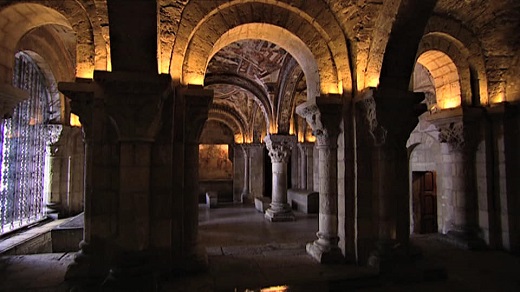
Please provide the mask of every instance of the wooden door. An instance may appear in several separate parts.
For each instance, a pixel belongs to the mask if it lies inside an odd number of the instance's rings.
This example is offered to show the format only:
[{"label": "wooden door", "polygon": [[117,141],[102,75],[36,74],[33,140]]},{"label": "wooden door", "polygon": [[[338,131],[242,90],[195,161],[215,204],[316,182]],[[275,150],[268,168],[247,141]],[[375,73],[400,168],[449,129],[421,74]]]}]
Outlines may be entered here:
[{"label": "wooden door", "polygon": [[436,190],[435,173],[430,171],[426,172],[412,172],[412,196],[413,194],[412,204],[414,223],[414,233],[433,233],[437,232],[437,205]]}]

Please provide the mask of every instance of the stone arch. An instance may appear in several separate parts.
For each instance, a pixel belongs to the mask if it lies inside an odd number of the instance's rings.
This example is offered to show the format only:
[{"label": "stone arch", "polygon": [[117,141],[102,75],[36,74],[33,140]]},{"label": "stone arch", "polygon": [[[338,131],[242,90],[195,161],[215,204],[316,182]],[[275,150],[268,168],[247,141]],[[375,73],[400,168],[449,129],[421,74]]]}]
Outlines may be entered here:
[{"label": "stone arch", "polygon": [[288,76],[282,79],[279,91],[274,103],[276,108],[276,120],[278,127],[278,133],[290,133],[290,128],[291,118],[294,112],[294,101],[298,84],[303,77],[303,73],[301,68],[293,58],[289,58],[289,61],[283,66],[284,70],[279,76]]},{"label": "stone arch", "polygon": [[94,69],[95,49],[91,23],[83,7],[78,7],[79,4],[75,1],[46,1],[38,3],[17,3],[3,7],[0,11],[0,17],[9,20],[0,24],[0,29],[5,32],[1,43],[0,50],[4,56],[0,61],[0,81],[8,83],[12,77],[12,66],[14,58],[15,49],[18,43],[27,33],[36,28],[49,25],[58,27],[69,32],[76,36],[75,58],[76,72],[76,76],[81,77],[91,77]]},{"label": "stone arch", "polygon": [[274,119],[271,104],[269,100],[268,94],[265,89],[255,82],[237,74],[209,74],[205,76],[204,82],[205,86],[220,84],[226,84],[236,86],[244,89],[250,92],[253,96],[255,101],[263,112],[266,121],[267,129],[269,129],[270,125],[274,124]]},{"label": "stone arch", "polygon": [[197,5],[197,1],[192,1],[186,6],[176,39],[170,64],[170,73],[174,81],[184,84],[193,83],[198,84],[202,83],[206,65],[212,54],[217,52],[218,48],[237,40],[252,38],[267,40],[278,45],[283,48],[296,58],[306,73],[309,91],[309,99],[313,100],[322,93],[338,93],[344,90],[351,91],[352,85],[345,35],[339,26],[334,20],[334,16],[326,5],[320,1],[315,1],[310,5],[292,6],[280,1],[269,0],[265,1],[247,0],[245,1],[232,1],[221,4],[214,3],[206,5]]},{"label": "stone arch", "polygon": [[[485,105],[489,103],[489,98],[486,68],[481,47],[480,42],[476,36],[460,23],[452,19],[435,15],[430,18],[425,30],[424,35],[419,47],[418,56],[427,49],[436,49],[442,51],[451,57],[458,66],[461,65],[469,69],[469,77],[465,72],[461,75],[461,79],[463,94],[464,101],[470,102],[471,94],[477,94],[479,98],[480,104]],[[470,82],[478,82],[472,91]]]},{"label": "stone arch", "polygon": [[242,137],[242,141],[237,141],[244,143],[247,139],[247,127],[245,122],[240,116],[240,115],[230,108],[225,106],[213,104],[209,111],[208,120],[213,120],[218,121],[224,124],[231,129],[236,135],[238,134]]},{"label": "stone arch", "polygon": [[63,97],[59,92],[57,82],[52,70],[49,64],[42,56],[35,52],[26,50],[16,54],[15,56],[21,53],[28,55],[38,67],[43,75],[46,87],[49,92],[49,99],[48,103],[50,107],[49,110],[50,117],[50,121],[55,122],[61,122],[63,118],[63,106],[64,102]]},{"label": "stone arch", "polygon": [[459,75],[459,69],[451,58],[443,52],[436,50],[428,50],[420,55],[416,62],[424,66],[432,75],[435,85],[436,106],[441,109],[460,107],[462,103],[461,79]]},{"label": "stone arch", "polygon": [[428,20],[435,7],[437,0],[425,0],[421,1],[401,1],[397,10],[397,14],[392,26],[381,65],[379,77],[379,87],[403,92],[407,92],[409,89],[410,78],[413,72],[418,45],[423,35]]}]

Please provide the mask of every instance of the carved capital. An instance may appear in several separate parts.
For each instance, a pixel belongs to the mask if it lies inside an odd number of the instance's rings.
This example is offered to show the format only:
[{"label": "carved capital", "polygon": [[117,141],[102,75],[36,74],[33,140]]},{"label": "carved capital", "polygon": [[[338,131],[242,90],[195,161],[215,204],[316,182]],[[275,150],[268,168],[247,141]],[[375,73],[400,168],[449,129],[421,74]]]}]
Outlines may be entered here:
[{"label": "carved capital", "polygon": [[168,90],[170,83],[170,76],[165,74],[157,75],[128,72],[115,72],[95,71],[94,75],[94,79],[101,88],[103,92],[103,98],[105,102],[106,112],[111,118],[116,126],[120,140],[133,141],[153,141],[158,130],[161,116],[163,101],[163,95]]},{"label": "carved capital", "polygon": [[186,141],[190,143],[198,143],[205,123],[208,117],[209,109],[213,99],[213,90],[204,89],[201,87],[189,88],[179,88],[178,93],[183,98],[185,107],[185,127]]},{"label": "carved capital", "polygon": [[312,127],[314,136],[316,136],[318,146],[334,147],[337,143],[337,138],[340,131],[339,124],[342,117],[342,104],[339,96],[327,96],[323,97],[317,98],[315,103],[309,102],[304,103],[298,106],[296,109],[297,114],[306,119],[306,120]]},{"label": "carved capital", "polygon": [[47,127],[49,135],[49,139],[46,143],[50,146],[57,144],[60,139],[62,135],[63,131],[63,125],[59,124],[49,124],[51,125],[47,125]]},{"label": "carved capital", "polygon": [[386,145],[386,146],[402,148],[406,145],[406,141],[418,122],[418,116],[426,110],[426,107],[420,103],[424,98],[424,94],[395,90],[388,88],[377,91],[369,88],[363,91],[356,97],[356,101],[359,107],[363,112],[369,126],[369,133],[373,138],[376,146]]},{"label": "carved capital", "polygon": [[273,163],[287,163],[291,153],[292,148],[296,142],[296,136],[286,135],[268,134],[264,139],[267,148],[270,156]]},{"label": "carved capital", "polygon": [[11,117],[13,110],[16,106],[16,105],[25,100],[29,98],[29,94],[25,91],[15,87],[9,84],[0,84],[0,117]]},{"label": "carved capital", "polygon": [[363,113],[368,125],[368,129],[369,133],[372,137],[376,146],[381,145],[385,143],[388,131],[384,127],[379,124],[377,117],[376,102],[374,98],[374,94],[373,89],[367,89],[362,91],[356,99],[359,108]]},{"label": "carved capital", "polygon": [[305,154],[306,155],[310,155],[308,154],[312,153],[314,147],[314,143],[305,142],[303,143],[297,143],[297,145],[301,152]]},{"label": "carved capital", "polygon": [[428,117],[428,121],[436,126],[439,132],[438,139],[440,143],[448,143],[453,150],[462,151],[460,150],[471,151],[476,150],[479,139],[478,126],[478,119],[481,115],[481,109],[475,109],[455,108],[457,109],[446,110],[433,114]]},{"label": "carved capital", "polygon": [[102,100],[96,99],[97,86],[92,80],[82,79],[77,79],[77,82],[59,82],[58,87],[59,91],[63,93],[66,97],[70,99],[71,112],[77,115],[81,123],[85,139],[87,140],[91,138],[94,131],[93,126],[93,120],[94,108],[104,107],[103,106]]}]

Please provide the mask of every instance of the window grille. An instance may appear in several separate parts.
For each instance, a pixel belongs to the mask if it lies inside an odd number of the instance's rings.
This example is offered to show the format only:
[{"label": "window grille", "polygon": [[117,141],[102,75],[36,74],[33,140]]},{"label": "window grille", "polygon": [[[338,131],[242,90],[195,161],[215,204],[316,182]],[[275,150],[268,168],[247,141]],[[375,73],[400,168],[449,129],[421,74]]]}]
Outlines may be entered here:
[{"label": "window grille", "polygon": [[4,120],[0,128],[0,167],[1,171],[0,192],[0,235],[36,222],[45,217],[44,192],[44,178],[46,145],[49,138],[47,127],[52,109],[49,108],[50,93],[46,85],[45,78],[39,68],[28,54],[21,52],[16,56],[13,78],[13,85],[28,92],[30,97],[16,106],[11,118]]}]

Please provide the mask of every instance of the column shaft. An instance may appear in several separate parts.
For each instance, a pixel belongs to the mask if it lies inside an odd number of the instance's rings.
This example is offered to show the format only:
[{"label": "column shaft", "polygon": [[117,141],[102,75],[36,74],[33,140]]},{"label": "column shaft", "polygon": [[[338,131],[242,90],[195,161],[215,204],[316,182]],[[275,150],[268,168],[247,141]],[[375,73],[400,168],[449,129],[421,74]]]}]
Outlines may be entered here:
[{"label": "column shaft", "polygon": [[249,145],[241,145],[242,151],[243,149],[244,163],[244,182],[243,190],[241,195],[241,199],[242,203],[251,203],[250,190],[250,156]]},{"label": "column shaft", "polygon": [[266,219],[272,222],[287,221],[293,221],[295,218],[291,207],[287,202],[287,163],[290,156],[291,148],[293,147],[296,138],[294,136],[280,135],[268,135],[265,139],[266,145],[268,149],[272,164],[272,198],[271,207],[266,211],[265,216]]}]

